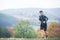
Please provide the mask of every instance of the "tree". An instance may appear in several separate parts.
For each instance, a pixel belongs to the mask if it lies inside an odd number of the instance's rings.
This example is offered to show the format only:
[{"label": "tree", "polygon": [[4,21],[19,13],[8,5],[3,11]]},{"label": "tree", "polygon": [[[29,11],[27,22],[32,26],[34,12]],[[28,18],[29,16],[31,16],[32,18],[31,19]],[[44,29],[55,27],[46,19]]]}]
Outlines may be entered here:
[{"label": "tree", "polygon": [[15,32],[14,37],[19,38],[33,38],[37,37],[37,36],[34,29],[30,26],[30,24],[28,20],[20,20],[19,23],[16,24],[13,28]]},{"label": "tree", "polygon": [[0,38],[7,38],[11,37],[11,34],[10,33],[6,28],[0,27]]},{"label": "tree", "polygon": [[60,37],[60,33],[59,30],[60,32],[60,28],[58,24],[59,23],[53,22],[51,22],[48,26],[47,30],[48,32],[48,36],[51,37]]}]

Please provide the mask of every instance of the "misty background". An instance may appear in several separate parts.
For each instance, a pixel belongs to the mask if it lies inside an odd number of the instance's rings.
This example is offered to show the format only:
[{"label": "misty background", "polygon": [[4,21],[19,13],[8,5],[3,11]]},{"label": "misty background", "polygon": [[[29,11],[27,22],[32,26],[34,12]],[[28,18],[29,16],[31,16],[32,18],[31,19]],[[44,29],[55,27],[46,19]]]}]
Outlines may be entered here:
[{"label": "misty background", "polygon": [[39,11],[42,10],[43,10],[45,15],[49,18],[48,23],[49,24],[51,22],[58,22],[56,23],[60,24],[60,8],[46,8],[48,9],[44,8],[22,8],[18,9],[11,9],[1,10],[0,13],[0,27],[11,27],[17,23],[20,21],[18,20],[24,19],[25,20],[29,20],[30,24],[31,25],[32,25],[34,29],[39,29],[40,22],[39,19]]}]

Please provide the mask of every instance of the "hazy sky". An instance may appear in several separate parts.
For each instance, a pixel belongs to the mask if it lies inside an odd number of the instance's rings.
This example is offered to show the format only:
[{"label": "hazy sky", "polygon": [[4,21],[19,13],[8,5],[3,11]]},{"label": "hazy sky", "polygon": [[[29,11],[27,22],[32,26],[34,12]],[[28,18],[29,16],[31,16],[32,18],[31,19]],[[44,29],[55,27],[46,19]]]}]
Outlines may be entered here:
[{"label": "hazy sky", "polygon": [[8,9],[12,9],[13,7],[13,9],[22,8],[60,8],[60,0],[0,0],[0,10]]}]

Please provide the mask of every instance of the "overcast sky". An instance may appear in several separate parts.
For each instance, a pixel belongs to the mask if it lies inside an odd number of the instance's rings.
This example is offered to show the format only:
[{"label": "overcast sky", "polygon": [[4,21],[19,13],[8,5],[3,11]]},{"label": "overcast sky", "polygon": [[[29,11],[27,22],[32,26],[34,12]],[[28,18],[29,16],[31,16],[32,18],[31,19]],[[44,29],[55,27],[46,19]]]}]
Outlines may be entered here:
[{"label": "overcast sky", "polygon": [[60,0],[0,0],[0,10],[8,9],[12,9],[23,8],[60,8]]}]

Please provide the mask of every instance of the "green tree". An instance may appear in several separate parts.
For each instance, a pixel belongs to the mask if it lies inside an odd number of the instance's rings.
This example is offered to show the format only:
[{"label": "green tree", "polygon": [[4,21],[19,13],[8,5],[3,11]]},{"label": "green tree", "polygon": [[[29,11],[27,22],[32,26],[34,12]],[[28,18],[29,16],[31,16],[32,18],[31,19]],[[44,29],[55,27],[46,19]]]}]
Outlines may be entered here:
[{"label": "green tree", "polygon": [[20,20],[20,22],[13,27],[13,28],[15,32],[14,37],[19,38],[33,38],[37,37],[37,36],[34,29],[30,26],[30,24],[28,20]]},{"label": "green tree", "polygon": [[0,38],[7,38],[11,37],[11,34],[10,33],[6,28],[0,27]]}]

